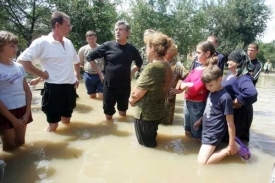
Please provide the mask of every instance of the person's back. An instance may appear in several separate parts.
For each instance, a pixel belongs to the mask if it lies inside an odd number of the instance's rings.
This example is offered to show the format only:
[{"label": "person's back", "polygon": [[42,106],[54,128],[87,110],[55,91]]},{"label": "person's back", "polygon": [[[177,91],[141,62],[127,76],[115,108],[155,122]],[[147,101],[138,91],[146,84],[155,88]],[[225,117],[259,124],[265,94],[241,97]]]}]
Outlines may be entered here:
[{"label": "person's back", "polygon": [[166,115],[163,111],[165,111],[165,101],[169,90],[172,77],[172,71],[169,64],[166,62],[155,62],[150,64],[149,64],[144,70],[139,79],[137,82],[137,87],[145,88],[150,87],[149,90],[146,95],[135,104],[136,108],[136,109],[140,111],[140,113],[135,113],[135,118],[141,118],[140,114],[144,120],[152,121],[154,120],[158,120],[162,118]]},{"label": "person's back", "polygon": [[135,120],[134,122],[136,135],[138,140],[139,144],[143,145],[147,147],[156,147],[157,145],[156,137],[157,135],[158,126],[165,115],[165,104],[166,96],[168,93],[172,76],[172,71],[169,64],[165,60],[164,58],[166,54],[172,43],[171,38],[164,34],[160,33],[156,33],[153,35],[148,35],[145,40],[146,46],[147,57],[150,64],[146,66],[140,77],[137,81],[137,85],[133,90],[129,99],[130,106],[135,106],[135,115],[134,113]]}]

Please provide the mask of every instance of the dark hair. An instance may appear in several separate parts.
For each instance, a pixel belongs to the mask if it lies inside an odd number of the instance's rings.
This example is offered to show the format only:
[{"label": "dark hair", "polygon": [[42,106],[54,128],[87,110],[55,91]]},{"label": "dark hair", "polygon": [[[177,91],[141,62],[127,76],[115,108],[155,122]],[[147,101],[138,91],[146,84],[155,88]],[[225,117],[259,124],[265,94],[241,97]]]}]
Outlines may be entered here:
[{"label": "dark hair", "polygon": [[221,70],[218,66],[214,65],[213,66],[209,66],[205,68],[201,77],[201,81],[205,84],[205,83],[209,83],[214,80],[216,80],[221,77],[223,76],[221,75],[223,75]]},{"label": "dark hair", "polygon": [[218,57],[216,53],[215,52],[212,56],[207,59],[207,65],[210,66],[216,65],[218,62]]},{"label": "dark hair", "polygon": [[90,30],[86,32],[85,36],[93,36],[97,37],[96,33],[93,31]]},{"label": "dark hair", "polygon": [[215,41],[215,43],[218,43],[218,38],[214,35],[210,35],[209,34],[208,39],[211,38],[213,38]]},{"label": "dark hair", "polygon": [[258,51],[259,47],[258,44],[254,42],[250,43],[248,46],[248,48],[251,47],[253,47],[257,49]]},{"label": "dark hair", "polygon": [[[217,57],[215,47],[212,42],[208,41],[203,41],[201,42],[196,46],[198,47],[204,52],[206,53],[208,50],[210,53],[210,54],[207,60],[206,65],[210,64],[209,63],[214,63],[216,62],[214,61],[219,59],[214,57]],[[212,65],[214,64],[211,64]]]},{"label": "dark hair", "polygon": [[54,28],[55,28],[55,24],[58,22],[59,24],[63,24],[64,20],[64,18],[66,18],[70,20],[69,16],[66,14],[62,12],[57,11],[53,13],[52,12],[51,19],[51,27]]},{"label": "dark hair", "polygon": [[246,73],[245,69],[246,70],[250,72],[253,71],[253,66],[250,59],[244,50],[240,49],[237,49],[233,51],[229,54],[228,59],[228,61],[232,61],[237,63],[237,76],[240,76],[240,74],[243,74],[244,70]]},{"label": "dark hair", "polygon": [[8,31],[2,30],[0,30],[0,51],[2,51],[2,48],[6,45],[10,43],[18,44],[18,40],[17,36],[16,36],[12,33]]},{"label": "dark hair", "polygon": [[204,52],[210,51],[208,52],[210,52],[210,56],[208,57],[211,57],[216,51],[214,46],[212,42],[208,41],[204,41],[200,42],[197,46],[198,47]]}]

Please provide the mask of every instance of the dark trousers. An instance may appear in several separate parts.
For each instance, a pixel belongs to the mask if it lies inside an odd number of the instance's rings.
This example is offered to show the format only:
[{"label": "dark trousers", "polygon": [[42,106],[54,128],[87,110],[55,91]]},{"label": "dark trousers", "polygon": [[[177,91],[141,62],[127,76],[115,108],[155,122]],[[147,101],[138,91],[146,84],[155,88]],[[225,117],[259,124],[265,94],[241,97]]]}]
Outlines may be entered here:
[{"label": "dark trousers", "polygon": [[115,107],[116,102],[117,104],[117,109],[120,111],[127,111],[128,107],[129,100],[131,88],[118,89],[114,89],[107,87],[104,83],[103,90],[103,105],[104,113],[108,115],[112,115],[116,112]]},{"label": "dark trousers", "polygon": [[160,122],[160,120],[154,121],[147,121],[140,119],[135,119],[134,123],[136,135],[138,140],[139,144],[143,145],[147,147],[156,147],[157,145],[156,138],[157,134],[158,126]]}]

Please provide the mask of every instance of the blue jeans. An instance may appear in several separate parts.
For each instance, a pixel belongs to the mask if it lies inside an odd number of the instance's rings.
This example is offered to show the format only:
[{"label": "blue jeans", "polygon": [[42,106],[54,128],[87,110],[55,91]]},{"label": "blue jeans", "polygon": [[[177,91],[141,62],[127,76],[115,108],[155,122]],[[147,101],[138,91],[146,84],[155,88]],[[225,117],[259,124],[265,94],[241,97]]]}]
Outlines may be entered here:
[{"label": "blue jeans", "polygon": [[87,94],[88,94],[91,95],[89,94],[102,93],[103,91],[103,83],[102,83],[98,74],[91,74],[84,72],[83,77],[84,82],[87,90]]},{"label": "blue jeans", "polygon": [[201,138],[202,130],[202,125],[200,125],[199,129],[194,129],[194,124],[199,118],[203,116],[203,113],[205,108],[206,102],[196,102],[185,100],[184,111],[184,120],[185,124],[184,125],[185,131],[191,132],[191,136],[194,138]]}]

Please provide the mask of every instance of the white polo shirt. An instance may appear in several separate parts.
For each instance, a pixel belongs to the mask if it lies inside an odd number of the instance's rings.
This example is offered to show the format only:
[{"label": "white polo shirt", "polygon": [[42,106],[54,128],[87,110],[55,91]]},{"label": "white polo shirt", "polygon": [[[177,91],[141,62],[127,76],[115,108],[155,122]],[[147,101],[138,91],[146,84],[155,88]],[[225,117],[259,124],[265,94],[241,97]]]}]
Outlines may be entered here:
[{"label": "white polo shirt", "polygon": [[39,38],[33,41],[31,45],[19,56],[17,60],[26,61],[30,61],[34,64],[37,61],[39,61],[43,69],[49,73],[49,78],[45,80],[47,83],[60,84],[73,84],[76,82],[76,78],[73,65],[79,63],[79,58],[77,54],[71,41],[65,37],[63,38],[64,44],[64,48],[61,43],[53,38],[52,33],[51,33],[46,36],[42,36]]}]

